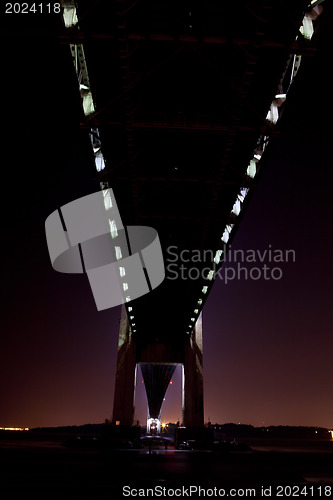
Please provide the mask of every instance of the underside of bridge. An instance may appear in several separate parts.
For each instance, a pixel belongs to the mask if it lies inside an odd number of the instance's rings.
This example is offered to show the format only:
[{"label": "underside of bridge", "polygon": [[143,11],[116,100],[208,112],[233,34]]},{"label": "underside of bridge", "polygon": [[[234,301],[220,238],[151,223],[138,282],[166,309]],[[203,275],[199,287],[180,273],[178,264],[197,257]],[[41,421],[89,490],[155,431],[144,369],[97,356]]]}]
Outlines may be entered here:
[{"label": "underside of bridge", "polygon": [[304,0],[203,1],[137,0],[65,0],[63,6],[64,27],[60,35],[60,42],[69,44],[82,100],[82,127],[87,130],[87,143],[98,187],[113,190],[124,225],[145,225],[154,227],[158,232],[164,256],[166,277],[161,285],[143,297],[131,301],[130,292],[122,311],[119,339],[118,360],[113,420],[125,425],[132,425],[134,413],[134,391],[136,367],[140,363],[147,394],[150,417],[157,418],[176,363],[184,366],[183,418],[185,426],[201,426],[204,422],[203,399],[201,311],[241,219],[269,149],[269,143],[279,132],[279,122],[302,60],[315,54],[317,28],[320,24],[324,2]]}]

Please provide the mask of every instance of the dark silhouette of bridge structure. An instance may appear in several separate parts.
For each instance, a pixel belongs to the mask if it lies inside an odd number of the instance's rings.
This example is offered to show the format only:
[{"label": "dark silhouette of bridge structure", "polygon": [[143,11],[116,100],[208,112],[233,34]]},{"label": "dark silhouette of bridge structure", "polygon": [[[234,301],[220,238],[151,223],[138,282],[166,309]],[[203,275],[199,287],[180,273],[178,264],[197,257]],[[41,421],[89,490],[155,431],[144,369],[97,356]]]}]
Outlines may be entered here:
[{"label": "dark silhouette of bridge structure", "polygon": [[[323,1],[285,0],[222,1],[126,0],[64,0],[63,5],[63,25],[59,31],[59,42],[69,45],[82,102],[81,126],[89,133],[91,148],[91,163],[95,171],[96,182],[101,189],[113,188],[124,224],[153,226],[158,232],[164,254],[166,278],[157,289],[123,306],[120,325],[113,422],[125,426],[133,425],[136,366],[140,364],[146,389],[150,417],[158,420],[164,395],[177,363],[184,368],[183,401],[183,425],[194,429],[203,425],[203,364],[201,311],[239,225],[259,176],[271,140],[279,134],[279,125],[291,88],[304,57],[311,57],[316,51],[316,34],[321,18]],[[194,259],[181,259],[192,254]]]}]

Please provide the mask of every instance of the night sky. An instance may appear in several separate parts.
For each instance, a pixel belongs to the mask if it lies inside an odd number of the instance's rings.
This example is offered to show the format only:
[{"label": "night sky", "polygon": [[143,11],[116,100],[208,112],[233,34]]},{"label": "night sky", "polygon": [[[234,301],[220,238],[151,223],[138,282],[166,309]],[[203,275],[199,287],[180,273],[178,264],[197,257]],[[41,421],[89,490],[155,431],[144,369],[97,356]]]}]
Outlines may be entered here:
[{"label": "night sky", "polygon": [[[19,426],[26,427],[72,425],[104,422],[112,413],[120,308],[97,312],[86,276],[61,274],[53,271],[49,259],[44,230],[45,217],[61,205],[98,189],[91,159],[88,135],[79,128],[79,97],[74,90],[69,48],[46,42],[5,38],[2,89],[2,116],[5,132],[2,136],[2,300],[0,366],[0,426]],[[332,137],[331,67],[328,63],[333,45],[328,37],[317,57],[306,60],[291,91],[281,125],[281,136],[270,144],[257,187],[232,245],[233,250],[295,250],[295,262],[264,262],[269,268],[280,267],[282,279],[245,279],[245,270],[240,278],[226,283],[221,278],[217,279],[203,311],[205,420],[214,423],[238,422],[255,425],[296,425],[333,426],[333,401],[331,394],[333,379],[333,326],[332,203]],[[180,387],[180,370],[177,370],[162,409],[162,420],[175,421],[181,418]],[[138,373],[136,418],[143,424],[147,415],[141,374]],[[264,263],[241,263],[249,272]],[[227,265],[237,270],[237,262]]]}]

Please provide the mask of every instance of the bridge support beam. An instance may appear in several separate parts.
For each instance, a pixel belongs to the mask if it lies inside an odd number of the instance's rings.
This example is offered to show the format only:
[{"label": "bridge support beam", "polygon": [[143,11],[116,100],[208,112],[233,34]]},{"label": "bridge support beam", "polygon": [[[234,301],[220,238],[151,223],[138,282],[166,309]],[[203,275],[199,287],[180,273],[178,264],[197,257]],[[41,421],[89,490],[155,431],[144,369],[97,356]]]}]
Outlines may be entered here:
[{"label": "bridge support beam", "polygon": [[133,425],[134,413],[134,405],[136,374],[136,345],[132,338],[132,334],[127,316],[126,309],[122,305],[119,336],[117,366],[114,399],[113,416],[112,423],[118,425],[125,426],[129,426]]},{"label": "bridge support beam", "polygon": [[203,366],[202,343],[202,317],[200,315],[191,334],[190,342],[185,345],[183,379],[183,425],[186,427],[202,427],[204,423],[203,385]]}]

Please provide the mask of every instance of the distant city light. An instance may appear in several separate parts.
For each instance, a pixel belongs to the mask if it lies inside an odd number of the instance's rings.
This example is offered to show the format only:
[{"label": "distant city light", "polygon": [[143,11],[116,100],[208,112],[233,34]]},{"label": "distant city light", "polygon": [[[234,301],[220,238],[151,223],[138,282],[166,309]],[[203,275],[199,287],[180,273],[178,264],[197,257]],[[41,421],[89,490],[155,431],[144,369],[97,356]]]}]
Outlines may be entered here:
[{"label": "distant city light", "polygon": [[29,431],[29,428],[12,427],[0,427],[0,430],[11,431]]}]

